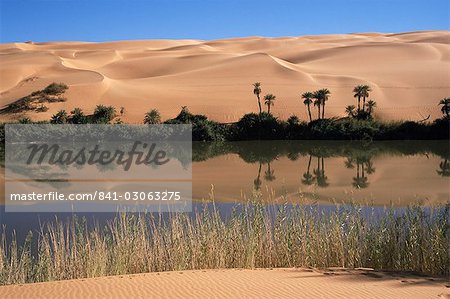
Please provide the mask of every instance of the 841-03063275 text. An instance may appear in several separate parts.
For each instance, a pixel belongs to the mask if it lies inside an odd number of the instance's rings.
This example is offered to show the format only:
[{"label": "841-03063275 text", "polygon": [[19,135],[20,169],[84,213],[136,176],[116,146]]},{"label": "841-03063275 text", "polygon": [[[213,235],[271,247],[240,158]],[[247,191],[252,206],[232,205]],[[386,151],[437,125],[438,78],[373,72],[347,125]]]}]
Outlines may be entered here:
[{"label": "841-03063275 text", "polygon": [[14,193],[10,194],[10,200],[13,201],[179,201],[182,197],[182,191],[174,191],[164,190],[162,191],[127,191],[123,192],[109,191],[97,191],[85,193],[74,193],[66,194],[58,192],[36,193],[38,192],[24,193]]}]

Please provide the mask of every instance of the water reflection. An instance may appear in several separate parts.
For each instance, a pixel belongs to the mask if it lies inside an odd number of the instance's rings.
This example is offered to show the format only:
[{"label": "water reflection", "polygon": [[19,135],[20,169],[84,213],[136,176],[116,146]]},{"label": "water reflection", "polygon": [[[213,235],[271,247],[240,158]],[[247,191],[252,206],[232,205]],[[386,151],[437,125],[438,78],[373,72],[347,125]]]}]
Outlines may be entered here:
[{"label": "water reflection", "polygon": [[313,194],[318,199],[330,202],[334,199],[344,199],[349,197],[370,199],[376,203],[384,204],[394,201],[409,201],[430,200],[444,202],[449,201],[450,166],[449,143],[445,141],[419,142],[410,141],[394,142],[375,142],[368,144],[357,142],[313,142],[302,141],[292,142],[272,141],[258,142],[254,141],[219,144],[193,144],[194,162],[193,166],[194,180],[194,196],[204,198],[204,183],[215,184],[216,200],[239,200],[239,193],[251,194],[252,190],[261,191],[271,188],[281,196],[283,191],[292,197]]},{"label": "water reflection", "polygon": [[260,178],[261,176],[262,163],[260,161],[259,163],[258,174],[256,179],[254,181],[254,189],[258,191],[260,190],[262,182]]},{"label": "water reflection", "polygon": [[307,167],[307,171],[303,174],[303,178],[302,178],[301,182],[306,185],[310,185],[314,184],[315,180],[315,177],[311,174],[310,170],[311,166],[312,157],[313,156],[309,155],[308,165]]},{"label": "water reflection", "polygon": [[450,175],[450,163],[449,163],[447,158],[446,157],[439,165],[439,169],[436,171],[440,176],[445,177],[449,177]]},{"label": "water reflection", "polygon": [[[269,198],[272,191],[278,195],[287,194],[291,202],[298,202],[298,198],[312,198],[322,206],[332,205],[334,201],[356,201],[364,204],[368,198],[376,206],[390,205],[403,206],[419,200],[431,203],[440,203],[449,202],[450,192],[450,146],[447,141],[437,142],[376,142],[369,144],[354,142],[311,142],[301,141],[295,142],[268,141],[262,142],[210,143],[193,143],[193,194],[195,200],[208,199],[213,183],[216,203],[221,211],[226,211],[225,215],[229,215],[235,206],[233,202],[242,200],[241,194],[251,195],[255,190],[261,192],[263,200]],[[11,229],[16,229],[19,236],[24,235],[31,228],[38,228],[39,224],[54,219],[56,214],[49,213],[35,214],[36,213],[20,214],[4,213],[4,207],[0,207],[0,224],[6,224]],[[85,214],[97,221],[101,222],[114,217],[113,213],[99,213],[94,215]],[[275,197],[272,202],[281,203],[283,199]],[[4,188],[4,184],[0,184],[0,188]],[[193,207],[201,204],[196,202]]]},{"label": "water reflection", "polygon": [[356,175],[353,179],[352,185],[356,188],[360,189],[361,188],[367,188],[369,184],[368,177],[367,178],[366,173],[369,175],[374,173],[375,169],[370,158],[371,157],[361,156],[356,158],[352,157],[348,157],[345,162],[345,167],[351,169],[355,169],[355,163],[356,165]]},{"label": "water reflection", "polygon": [[[249,198],[255,190],[261,192],[266,199],[275,194],[274,200],[280,202],[280,197],[286,195],[293,201],[301,197],[313,198],[322,203],[330,203],[334,200],[343,201],[351,199],[361,201],[369,199],[375,204],[384,205],[394,201],[399,205],[404,205],[414,201],[422,200],[434,202],[448,202],[450,195],[450,146],[448,141],[427,141],[375,142],[368,144],[357,142],[293,141],[254,141],[250,142],[216,143],[194,143],[192,148],[193,194],[195,200],[208,199],[214,184],[214,198],[218,202],[242,201],[243,197]],[[1,194],[5,185],[0,184]]]},{"label": "water reflection", "polygon": [[276,178],[274,174],[274,170],[272,169],[271,168],[271,164],[269,161],[267,164],[267,168],[264,174],[264,179],[269,182],[274,181]]},{"label": "water reflection", "polygon": [[327,182],[328,178],[325,174],[324,157],[317,157],[317,168],[314,170],[315,180],[317,182],[317,186],[321,187],[322,188],[329,186],[329,183]]}]

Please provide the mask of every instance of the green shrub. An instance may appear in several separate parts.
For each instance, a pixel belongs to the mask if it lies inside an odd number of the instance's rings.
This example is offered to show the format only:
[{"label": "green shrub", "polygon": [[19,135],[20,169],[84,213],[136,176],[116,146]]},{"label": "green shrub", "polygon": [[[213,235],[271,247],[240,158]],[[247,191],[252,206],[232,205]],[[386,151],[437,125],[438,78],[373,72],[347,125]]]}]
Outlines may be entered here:
[{"label": "green shrub", "polygon": [[261,114],[252,113],[244,115],[237,123],[233,125],[232,129],[233,139],[238,140],[256,140],[279,139],[284,139],[283,128],[282,124],[278,120],[277,118],[270,114],[263,111]]},{"label": "green shrub", "polygon": [[101,124],[105,124],[110,122],[111,121],[117,116],[115,108],[112,106],[97,105],[92,116],[92,119],[93,123]]},{"label": "green shrub", "polygon": [[184,106],[176,118],[165,121],[164,124],[192,124],[192,141],[223,141],[227,139],[228,130],[228,126],[224,124],[220,124],[216,122],[208,120],[206,116],[202,115],[197,115],[193,114],[188,111],[187,107]]}]

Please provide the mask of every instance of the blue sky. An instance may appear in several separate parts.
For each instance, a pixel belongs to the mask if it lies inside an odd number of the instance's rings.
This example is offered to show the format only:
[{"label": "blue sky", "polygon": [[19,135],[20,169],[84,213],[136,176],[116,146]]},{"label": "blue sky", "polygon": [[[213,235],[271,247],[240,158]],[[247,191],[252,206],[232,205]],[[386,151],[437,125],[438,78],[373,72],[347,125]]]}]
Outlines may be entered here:
[{"label": "blue sky", "polygon": [[134,39],[214,39],[231,37],[258,36],[272,37],[361,32],[398,32],[420,30],[449,30],[449,0],[308,0],[300,1],[284,0],[260,1],[242,0],[108,0],[0,0],[0,42],[31,41],[104,41]]}]

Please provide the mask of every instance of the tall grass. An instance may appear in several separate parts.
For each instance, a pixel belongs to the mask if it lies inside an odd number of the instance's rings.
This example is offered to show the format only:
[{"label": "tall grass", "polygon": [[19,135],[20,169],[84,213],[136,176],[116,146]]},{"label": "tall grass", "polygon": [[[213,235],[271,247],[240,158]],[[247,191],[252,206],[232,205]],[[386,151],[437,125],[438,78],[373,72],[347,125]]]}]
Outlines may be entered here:
[{"label": "tall grass", "polygon": [[0,246],[0,284],[13,284],[159,271],[220,268],[293,267],[372,267],[376,269],[410,271],[440,275],[449,275],[449,205],[428,208],[413,206],[401,210],[387,209],[381,213],[355,205],[339,206],[326,211],[317,206],[270,206],[258,204],[248,204],[236,209],[226,219],[213,207],[206,208],[193,214],[120,214],[103,227],[97,225],[93,227],[75,216],[67,221],[56,220],[41,227],[37,235],[30,233],[22,245],[17,244],[15,235],[7,236],[3,231]]}]

